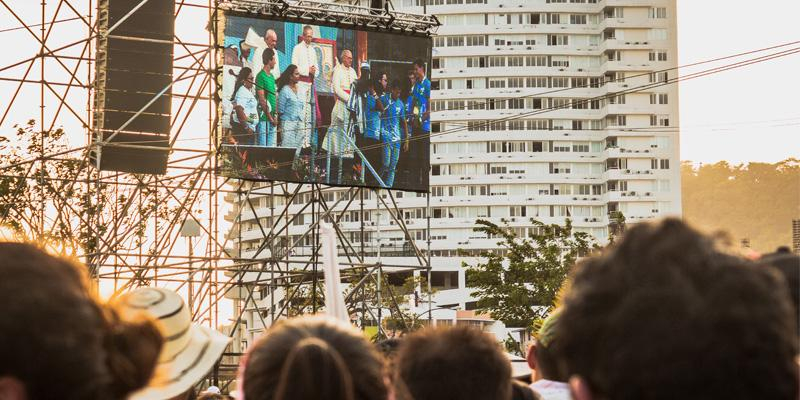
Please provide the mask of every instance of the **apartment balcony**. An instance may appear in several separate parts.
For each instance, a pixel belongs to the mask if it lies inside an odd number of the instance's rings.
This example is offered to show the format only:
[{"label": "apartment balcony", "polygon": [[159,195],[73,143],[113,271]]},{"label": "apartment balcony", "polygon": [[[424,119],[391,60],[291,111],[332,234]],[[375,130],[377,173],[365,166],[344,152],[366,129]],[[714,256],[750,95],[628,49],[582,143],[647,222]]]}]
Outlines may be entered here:
[{"label": "apartment balcony", "polygon": [[530,12],[546,12],[583,13],[588,12],[600,13],[604,5],[597,4],[546,3],[544,0],[527,0],[510,5],[508,0],[489,0],[487,4],[429,5],[424,10],[422,6],[402,6],[402,0],[395,0],[395,6],[405,12],[418,13],[425,11],[429,14],[444,15],[448,14],[493,13]]},{"label": "apartment balcony", "polygon": [[614,147],[610,147],[605,149],[604,153],[607,158],[618,158],[622,157],[627,158],[652,158],[655,151],[655,149],[651,148],[637,149]]},{"label": "apartment balcony", "polygon": [[601,0],[600,4],[605,7],[612,7],[610,6],[619,7],[649,7],[653,6],[653,0]]},{"label": "apartment balcony", "polygon": [[611,191],[607,193],[608,197],[608,201],[618,202],[627,201],[627,202],[634,201],[655,201],[655,193],[648,191]]},{"label": "apartment balcony", "polygon": [[[598,24],[601,29],[612,28],[639,28],[637,29],[649,28],[666,27],[666,24],[659,22],[664,20],[659,20],[647,18],[606,18]],[[648,7],[653,5],[652,0],[647,0],[646,2]]]},{"label": "apartment balcony", "polygon": [[497,25],[493,24],[485,25],[444,25],[437,30],[437,36],[463,35],[468,34],[472,35],[477,34],[489,35],[528,34],[599,34],[605,27],[598,24],[525,24]]},{"label": "apartment balcony", "polygon": [[649,115],[655,113],[656,111],[652,105],[646,104],[641,105],[627,104],[607,104],[604,108],[603,114],[614,115],[618,115],[622,114],[626,115],[635,114],[642,114]]},{"label": "apartment balcony", "polygon": [[640,63],[624,61],[607,61],[600,66],[606,71],[629,71],[634,72],[649,71],[657,69],[653,62],[640,62]]},{"label": "apartment balcony", "polygon": [[649,41],[634,41],[615,39],[606,39],[599,48],[604,51],[609,50],[648,50],[654,48],[653,42]]}]

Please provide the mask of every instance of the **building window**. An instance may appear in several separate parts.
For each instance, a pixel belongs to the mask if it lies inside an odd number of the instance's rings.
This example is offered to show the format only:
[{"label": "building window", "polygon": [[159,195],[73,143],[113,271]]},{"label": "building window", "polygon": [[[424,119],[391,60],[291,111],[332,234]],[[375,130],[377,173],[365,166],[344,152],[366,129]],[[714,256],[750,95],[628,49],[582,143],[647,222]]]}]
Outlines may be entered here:
[{"label": "building window", "polygon": [[548,61],[547,56],[536,56],[530,55],[532,56],[526,56],[525,58],[526,62],[526,66],[533,66],[544,67],[548,66]]},{"label": "building window", "polygon": [[669,126],[669,116],[667,115],[651,115],[650,118],[650,126],[662,126],[664,127]]},{"label": "building window", "polygon": [[584,25],[587,24],[587,15],[585,14],[574,14],[570,15],[570,24],[576,25],[576,24],[580,25]]},{"label": "building window", "polygon": [[511,67],[520,67],[524,66],[524,57],[522,56],[512,56],[508,57],[508,66]]},{"label": "building window", "polygon": [[555,98],[551,99],[551,107],[555,109],[568,108],[569,106],[569,99],[559,98]]},{"label": "building window", "polygon": [[486,61],[486,57],[468,57],[467,60],[467,67],[472,68],[485,68],[487,64]]},{"label": "building window", "polygon": [[506,57],[502,56],[492,56],[488,57],[489,61],[489,67],[505,67],[506,65]]},{"label": "building window", "polygon": [[516,77],[512,78],[508,78],[508,87],[511,88],[521,88],[525,87],[525,78],[519,77]]},{"label": "building window", "polygon": [[471,35],[466,37],[466,45],[469,46],[485,46],[486,44],[486,37],[482,35]]},{"label": "building window", "polygon": [[667,18],[667,11],[666,7],[654,7],[649,9],[649,18],[656,19],[663,19]]},{"label": "building window", "polygon": [[618,95],[609,97],[609,104],[626,104],[626,95],[622,94],[623,95]]},{"label": "building window", "polygon": [[524,108],[525,99],[523,98],[512,98],[507,100],[508,109],[524,109],[525,107]]},{"label": "building window", "polygon": [[506,83],[505,79],[490,79],[489,82],[489,88],[505,88],[506,84]]},{"label": "building window", "polygon": [[569,86],[569,78],[567,77],[553,77],[552,80],[552,87],[557,88],[568,88]]},{"label": "building window", "polygon": [[650,51],[649,56],[649,61],[667,61],[667,51]]},{"label": "building window", "polygon": [[668,104],[668,95],[665,93],[651,93],[650,96],[650,104],[655,105],[659,104],[662,105]]},{"label": "building window", "polygon": [[549,128],[549,124],[548,120],[527,120],[526,122],[526,126],[527,130],[548,130]]},{"label": "building window", "polygon": [[651,40],[667,40],[668,36],[667,31],[666,29],[652,29],[648,31],[648,39]]},{"label": "building window", "polygon": [[666,82],[669,80],[668,77],[668,72],[653,72],[655,73],[650,73],[649,78],[649,82],[651,83]]},{"label": "building window", "polygon": [[548,35],[548,45],[553,46],[565,46],[569,45],[569,39],[568,35]]}]

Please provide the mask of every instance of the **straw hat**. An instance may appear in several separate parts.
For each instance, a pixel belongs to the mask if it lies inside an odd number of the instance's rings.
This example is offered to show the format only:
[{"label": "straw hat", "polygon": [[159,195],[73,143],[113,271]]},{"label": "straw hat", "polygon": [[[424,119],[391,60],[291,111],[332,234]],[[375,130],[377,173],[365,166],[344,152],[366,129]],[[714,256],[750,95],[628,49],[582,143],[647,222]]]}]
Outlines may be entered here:
[{"label": "straw hat", "polygon": [[251,48],[263,48],[268,47],[263,37],[259,35],[254,31],[252,27],[250,27],[245,38],[244,45],[245,45]]},{"label": "straw hat", "polygon": [[163,400],[182,394],[202,379],[210,370],[221,356],[231,338],[207,327],[192,324],[190,311],[180,296],[175,292],[161,288],[143,287],[120,297],[120,308],[124,317],[144,313],[156,319],[165,341],[153,376],[147,386],[131,395],[129,400]]}]

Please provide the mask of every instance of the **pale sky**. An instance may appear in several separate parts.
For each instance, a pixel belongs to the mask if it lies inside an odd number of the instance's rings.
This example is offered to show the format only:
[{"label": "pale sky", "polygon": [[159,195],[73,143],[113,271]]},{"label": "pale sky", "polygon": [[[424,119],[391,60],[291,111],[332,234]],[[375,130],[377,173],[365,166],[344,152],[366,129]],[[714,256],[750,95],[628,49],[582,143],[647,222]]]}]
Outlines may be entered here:
[{"label": "pale sky", "polygon": [[[800,53],[786,57],[682,83],[680,87],[681,159],[705,163],[725,160],[736,163],[753,161],[774,162],[790,157],[800,157],[800,78]],[[757,2],[721,0],[678,0],[678,35],[679,65],[787,42],[800,40],[800,29],[796,20],[800,14],[800,0],[764,0]],[[751,122],[747,124],[730,124],[738,122]]]},{"label": "pale sky", "polygon": [[[681,159],[705,163],[726,160],[736,163],[751,161],[774,162],[793,156],[800,156],[800,80],[797,75],[800,70],[800,53],[775,60],[685,82],[680,84]],[[679,48],[679,65],[793,41],[800,40],[800,31],[797,27],[797,17],[800,13],[800,0],[763,0],[757,3],[723,0],[678,0]],[[31,44],[32,37],[24,30],[2,32],[20,25],[5,8],[0,7],[0,37],[7,46],[0,56],[0,68],[34,55],[38,49],[20,44]],[[0,128],[6,135],[11,124],[38,117],[38,86],[30,85],[25,88],[6,121]],[[177,25],[183,35],[195,36],[198,42],[204,40],[205,15],[201,9],[183,9],[181,21]],[[58,46],[76,40],[85,29],[78,20],[60,24],[53,34]],[[39,22],[39,2],[16,1],[13,9],[32,25]],[[207,118],[204,114],[183,144],[202,143]],[[3,111],[15,88],[16,83],[0,80],[0,96]],[[26,64],[0,72],[0,78],[19,78],[25,72]],[[81,131],[74,118],[62,113],[65,117],[59,121],[69,132]],[[75,112],[85,113],[85,102],[74,92],[69,98],[80,106]],[[48,72],[59,68],[52,59],[47,61]],[[73,17],[64,6],[58,19]],[[49,19],[58,2],[48,1]],[[73,135],[76,145],[83,141],[83,134]],[[81,13],[86,11],[86,1],[73,1],[82,5]],[[47,107],[48,112],[55,111],[54,99]],[[76,46],[70,54],[79,55],[81,48]],[[38,62],[31,77],[38,77]]]}]

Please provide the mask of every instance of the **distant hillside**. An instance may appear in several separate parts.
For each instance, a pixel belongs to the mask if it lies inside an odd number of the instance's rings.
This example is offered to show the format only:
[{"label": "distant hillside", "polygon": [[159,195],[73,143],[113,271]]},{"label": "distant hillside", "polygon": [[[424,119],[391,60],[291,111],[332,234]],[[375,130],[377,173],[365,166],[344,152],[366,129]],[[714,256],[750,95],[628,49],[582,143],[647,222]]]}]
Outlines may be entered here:
[{"label": "distant hillside", "polygon": [[782,245],[791,246],[791,219],[800,217],[800,160],[791,158],[775,164],[759,163],[751,163],[747,165],[730,165],[725,162],[705,165],[695,168],[688,162],[683,163],[681,172],[682,178],[683,215],[685,220],[705,231],[727,231],[737,246],[741,238],[749,238],[752,249],[761,252],[769,252]]}]

